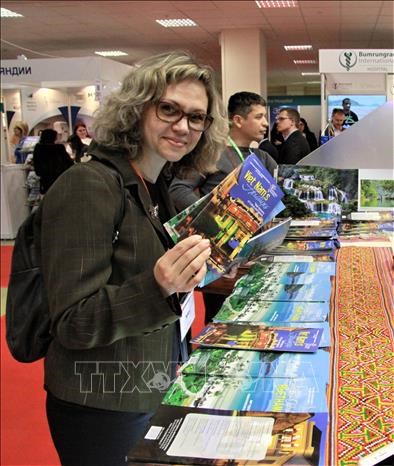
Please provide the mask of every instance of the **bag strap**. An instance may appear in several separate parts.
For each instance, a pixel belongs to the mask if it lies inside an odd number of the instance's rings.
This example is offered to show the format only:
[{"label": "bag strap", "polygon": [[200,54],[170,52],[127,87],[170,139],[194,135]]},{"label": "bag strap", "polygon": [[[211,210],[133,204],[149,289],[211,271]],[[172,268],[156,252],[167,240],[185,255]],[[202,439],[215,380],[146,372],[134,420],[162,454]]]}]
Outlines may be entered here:
[{"label": "bag strap", "polygon": [[120,173],[115,169],[107,165],[107,167],[113,175],[118,181],[120,188],[122,192],[121,205],[116,219],[113,236],[112,243],[114,244],[118,241],[120,228],[125,214],[126,196],[127,195],[123,179]]},{"label": "bag strap", "polygon": [[99,162],[102,166],[106,167],[111,174],[115,177],[119,185],[122,192],[121,204],[116,218],[113,235],[112,242],[114,245],[118,241],[119,237],[120,228],[125,214],[125,210],[127,193],[125,186],[124,188],[124,183],[123,178],[118,170],[109,162],[101,160],[93,155],[88,153],[91,157],[91,161]]}]

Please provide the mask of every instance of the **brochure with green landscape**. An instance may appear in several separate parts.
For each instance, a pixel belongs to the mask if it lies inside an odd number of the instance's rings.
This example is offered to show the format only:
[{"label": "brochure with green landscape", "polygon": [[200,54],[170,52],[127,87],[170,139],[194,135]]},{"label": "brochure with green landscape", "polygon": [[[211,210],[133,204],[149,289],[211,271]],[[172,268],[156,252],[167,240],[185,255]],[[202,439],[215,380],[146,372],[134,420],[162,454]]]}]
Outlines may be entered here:
[{"label": "brochure with green landscape", "polygon": [[302,377],[318,377],[328,382],[329,372],[329,352],[320,349],[314,353],[286,353],[270,352],[250,351],[216,348],[199,348],[190,355],[189,360],[181,367],[180,372],[183,374],[196,374],[210,376],[235,377],[245,378],[252,377],[285,377],[289,378]]}]

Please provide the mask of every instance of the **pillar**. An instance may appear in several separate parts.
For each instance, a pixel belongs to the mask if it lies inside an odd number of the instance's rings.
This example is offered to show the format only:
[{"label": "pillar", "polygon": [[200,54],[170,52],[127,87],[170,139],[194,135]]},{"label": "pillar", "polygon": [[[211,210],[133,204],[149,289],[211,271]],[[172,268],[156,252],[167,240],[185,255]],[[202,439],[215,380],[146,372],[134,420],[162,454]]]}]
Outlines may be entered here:
[{"label": "pillar", "polygon": [[222,74],[222,94],[225,105],[227,105],[228,98],[233,94],[240,91],[248,91],[257,93],[267,99],[267,78],[266,41],[262,31],[256,28],[249,29],[234,29],[222,31],[220,35]]}]

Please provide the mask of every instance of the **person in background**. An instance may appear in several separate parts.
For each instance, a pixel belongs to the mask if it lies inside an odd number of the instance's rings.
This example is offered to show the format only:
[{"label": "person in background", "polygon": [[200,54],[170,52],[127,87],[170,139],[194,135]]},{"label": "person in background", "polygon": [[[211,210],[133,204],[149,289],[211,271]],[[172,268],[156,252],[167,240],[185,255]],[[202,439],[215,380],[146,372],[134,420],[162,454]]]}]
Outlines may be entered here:
[{"label": "person in background", "polygon": [[317,140],[315,135],[310,129],[307,122],[304,118],[300,118],[300,122],[299,123],[298,128],[303,135],[307,140],[311,151],[313,151],[318,147]]},{"label": "person in background", "polygon": [[13,136],[11,139],[11,144],[14,148],[14,154],[13,161],[17,164],[21,164],[25,163],[26,158],[27,154],[22,151],[24,141],[28,135],[29,131],[29,128],[26,122],[21,121],[17,121],[14,126],[13,131]]},{"label": "person in background", "polygon": [[39,142],[35,145],[33,153],[33,163],[36,174],[40,177],[40,190],[41,194],[45,194],[52,185],[62,173],[73,165],[73,162],[69,156],[63,144],[56,144],[58,133],[52,129],[44,129],[41,133]]},{"label": "person in background", "polygon": [[[45,387],[47,391],[47,415],[52,437],[63,466],[119,466],[125,464],[125,456],[142,434],[150,418],[159,405],[175,374],[180,345],[179,324],[181,294],[191,292],[204,277],[210,252],[209,240],[193,235],[173,245],[162,224],[176,214],[162,172],[166,164],[172,163],[175,173],[181,170],[203,172],[213,170],[225,143],[227,127],[213,69],[199,63],[186,52],[170,52],[145,59],[125,76],[119,89],[108,96],[95,115],[94,138],[89,147],[92,161],[76,164],[59,178],[42,200],[41,254],[42,274],[48,296],[52,341],[45,359]],[[124,191],[120,185],[119,177],[123,179]]]},{"label": "person in background", "polygon": [[79,122],[74,126],[73,133],[69,139],[69,144],[65,147],[70,156],[74,159],[76,163],[83,161],[87,161],[90,159],[86,155],[87,150],[89,145],[92,140],[88,133],[85,123]]},{"label": "person in background", "polygon": [[[217,164],[217,170],[213,173],[206,173],[198,170],[186,177],[175,177],[170,184],[169,192],[176,208],[180,211],[189,206],[208,193],[215,187],[248,156],[254,152],[272,175],[277,165],[270,155],[259,149],[250,149],[250,145],[253,141],[259,142],[268,128],[266,102],[262,96],[251,92],[238,92],[230,97],[228,103],[228,115],[230,126],[228,141],[228,146],[222,154]],[[213,293],[204,292],[202,287],[205,310],[205,323],[210,322],[223,303],[225,296]]]},{"label": "person in background", "polygon": [[343,111],[345,116],[344,127],[346,128],[352,125],[358,121],[359,121],[357,114],[355,112],[351,111],[351,99],[349,98],[344,98],[342,102]]},{"label": "person in background", "polygon": [[336,136],[342,133],[345,129],[344,125],[345,119],[345,114],[343,110],[339,108],[333,108],[330,121],[328,124],[323,133],[323,135],[331,138]]},{"label": "person in background", "polygon": [[300,120],[300,116],[298,111],[290,107],[280,108],[278,116],[276,118],[278,131],[282,134],[284,140],[279,149],[279,159],[281,164],[295,164],[300,160],[310,153],[310,148],[308,142],[299,130],[298,127]]},{"label": "person in background", "polygon": [[277,148],[279,152],[280,147],[279,147],[284,141],[284,139],[281,133],[278,131],[277,126],[277,122],[275,121],[272,126],[270,133],[270,140],[275,147],[277,147]]},{"label": "person in background", "polygon": [[273,159],[277,164],[279,161],[279,153],[277,148],[268,138],[268,127],[267,129],[264,138],[259,142],[258,148],[263,151],[268,153]]},{"label": "person in background", "polygon": [[33,160],[33,154],[29,154],[26,159],[25,166],[28,172],[26,179],[26,183],[25,183],[27,190],[27,205],[33,212],[37,208],[40,203],[41,199],[40,184],[40,177],[36,173],[34,169]]}]

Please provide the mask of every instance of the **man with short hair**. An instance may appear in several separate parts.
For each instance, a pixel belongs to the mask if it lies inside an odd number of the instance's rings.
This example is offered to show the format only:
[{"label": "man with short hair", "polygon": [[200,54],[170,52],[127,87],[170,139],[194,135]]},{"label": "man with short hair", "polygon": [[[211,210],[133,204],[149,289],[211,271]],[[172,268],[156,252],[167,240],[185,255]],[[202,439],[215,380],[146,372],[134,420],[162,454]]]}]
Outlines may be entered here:
[{"label": "man with short hair", "polygon": [[343,110],[339,108],[334,108],[332,112],[331,119],[330,123],[329,123],[324,132],[324,136],[328,136],[331,138],[336,136],[340,134],[345,130],[344,126],[345,118],[345,114]]},{"label": "man with short hair", "polygon": [[344,98],[342,102],[343,111],[345,116],[344,126],[346,128],[352,125],[356,122],[359,121],[357,114],[350,110],[351,106],[351,99],[349,98]]},{"label": "man with short hair", "polygon": [[215,187],[251,153],[255,153],[260,160],[272,175],[277,165],[270,155],[259,149],[250,149],[250,145],[253,141],[260,142],[264,135],[268,126],[266,104],[265,99],[256,93],[243,91],[236,93],[229,98],[228,105],[228,116],[230,125],[228,146],[217,161],[217,171],[209,174],[194,173],[192,177],[184,179],[175,177],[171,183],[169,191],[176,208],[180,211],[197,201],[201,197],[210,192]]},{"label": "man with short hair", "polygon": [[298,127],[300,120],[299,112],[293,108],[285,107],[280,110],[276,118],[277,126],[277,130],[282,134],[284,141],[279,147],[279,163],[284,164],[295,164],[311,152],[309,145],[306,139],[299,130]]},{"label": "man with short hair", "polygon": [[[232,171],[248,157],[251,153],[255,153],[266,168],[273,175],[277,165],[270,155],[262,150],[248,147],[253,141],[260,142],[268,127],[266,104],[265,99],[256,93],[243,91],[236,93],[229,98],[228,105],[228,116],[230,125],[228,145],[217,162],[217,171],[209,174],[195,173],[190,177],[183,179],[175,177],[169,186],[169,192],[173,202],[179,211],[184,209],[211,191]],[[205,310],[205,323],[209,323],[219,310],[226,296],[207,292],[202,288]]]}]

